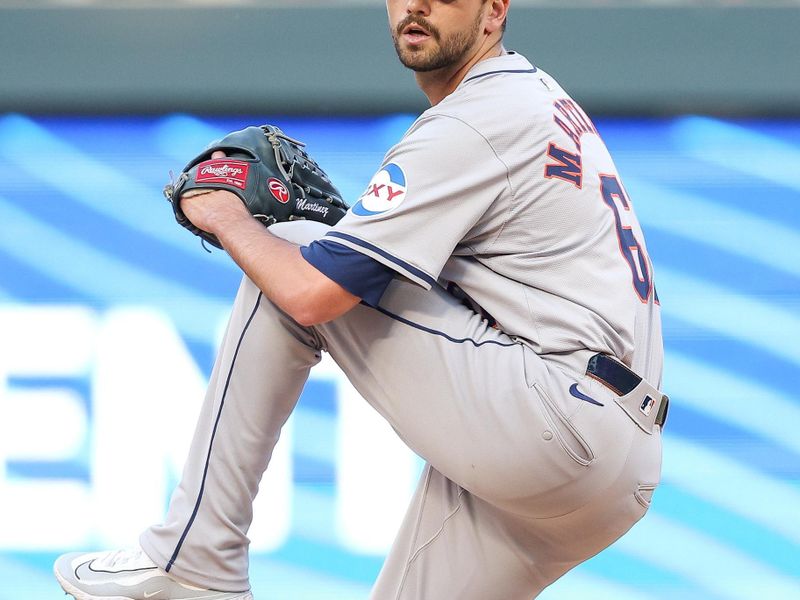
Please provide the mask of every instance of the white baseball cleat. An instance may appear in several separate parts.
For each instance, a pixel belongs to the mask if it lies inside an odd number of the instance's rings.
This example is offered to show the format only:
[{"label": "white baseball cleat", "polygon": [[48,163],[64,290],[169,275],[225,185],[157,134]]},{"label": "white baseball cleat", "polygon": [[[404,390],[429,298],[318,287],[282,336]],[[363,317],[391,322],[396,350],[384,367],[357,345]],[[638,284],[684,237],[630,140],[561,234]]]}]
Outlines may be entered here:
[{"label": "white baseball cleat", "polygon": [[54,563],[54,572],[57,580],[66,593],[79,600],[254,600],[251,591],[231,592],[222,592],[191,586],[177,581],[156,566],[142,550],[136,549],[89,553],[71,553],[60,556]]}]

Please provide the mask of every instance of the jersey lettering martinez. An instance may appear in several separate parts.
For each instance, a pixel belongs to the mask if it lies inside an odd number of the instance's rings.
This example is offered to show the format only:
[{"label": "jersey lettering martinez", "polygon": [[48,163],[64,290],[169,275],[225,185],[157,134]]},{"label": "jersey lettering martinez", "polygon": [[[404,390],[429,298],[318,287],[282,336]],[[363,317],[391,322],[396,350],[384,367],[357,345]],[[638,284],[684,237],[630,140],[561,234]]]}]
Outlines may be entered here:
[{"label": "jersey lettering martinez", "polygon": [[[642,361],[633,356],[633,346],[660,344],[660,328],[653,288],[653,271],[633,208],[608,152],[591,120],[552,78],[514,53],[479,62],[453,93],[421,115],[396,146],[389,150],[381,167],[346,216],[322,240],[310,246],[307,259],[326,246],[371,258],[369,286],[386,286],[386,273],[398,274],[425,287],[437,284],[459,289],[490,315],[505,332],[524,339],[541,355],[589,350],[614,355],[631,365]],[[346,277],[348,259],[342,258],[325,272],[338,280]],[[382,288],[370,298],[379,299]]]}]

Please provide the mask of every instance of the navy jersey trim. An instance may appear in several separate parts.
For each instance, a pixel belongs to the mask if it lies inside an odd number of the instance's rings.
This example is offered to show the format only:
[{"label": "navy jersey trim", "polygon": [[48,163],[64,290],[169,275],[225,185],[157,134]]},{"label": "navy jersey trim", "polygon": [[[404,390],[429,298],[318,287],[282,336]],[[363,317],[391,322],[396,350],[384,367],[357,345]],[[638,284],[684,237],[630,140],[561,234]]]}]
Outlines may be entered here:
[{"label": "navy jersey trim", "polygon": [[376,306],[396,272],[388,266],[363,253],[335,241],[322,239],[313,242],[308,246],[301,247],[301,253],[304,259],[325,275],[340,285],[346,290],[362,299],[368,306]]},{"label": "navy jersey trim", "polygon": [[485,340],[480,342],[470,338],[455,338],[441,331],[427,327],[409,320],[393,313],[379,306],[376,309],[383,314],[394,320],[422,331],[428,333],[442,337],[451,342],[461,344],[466,343],[470,343],[476,347],[487,345],[497,345],[503,347],[511,347],[520,345],[516,342],[502,342],[495,340]]},{"label": "navy jersey trim", "polygon": [[527,74],[535,73],[539,70],[535,67],[531,69],[504,70],[492,71],[472,76],[465,80],[464,79],[464,83],[480,78],[491,75],[495,74],[504,73],[529,73]]},{"label": "navy jersey trim", "polygon": [[229,369],[221,398],[219,407],[212,431],[200,487],[195,505],[189,520],[180,538],[168,563],[165,568],[165,572],[169,572],[177,557],[198,513],[204,492],[210,461],[214,441],[224,406],[227,393],[238,354],[246,333],[259,307],[262,296],[260,291],[250,315],[240,335]]},{"label": "navy jersey trim", "polygon": [[377,254],[397,265],[404,270],[410,273],[431,285],[435,285],[438,281],[423,271],[370,243],[348,234],[336,231],[329,231],[325,237],[341,238]]}]

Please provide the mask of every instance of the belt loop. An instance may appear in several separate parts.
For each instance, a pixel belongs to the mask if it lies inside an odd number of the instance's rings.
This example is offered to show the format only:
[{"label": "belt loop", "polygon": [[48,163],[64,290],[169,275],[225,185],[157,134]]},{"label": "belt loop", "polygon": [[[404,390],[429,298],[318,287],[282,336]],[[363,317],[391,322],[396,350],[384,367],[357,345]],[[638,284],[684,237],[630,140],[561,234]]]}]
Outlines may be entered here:
[{"label": "belt loop", "polygon": [[669,397],[665,394],[664,394],[661,401],[655,421],[655,424],[659,425],[663,429],[667,419],[668,414],[669,402]]}]

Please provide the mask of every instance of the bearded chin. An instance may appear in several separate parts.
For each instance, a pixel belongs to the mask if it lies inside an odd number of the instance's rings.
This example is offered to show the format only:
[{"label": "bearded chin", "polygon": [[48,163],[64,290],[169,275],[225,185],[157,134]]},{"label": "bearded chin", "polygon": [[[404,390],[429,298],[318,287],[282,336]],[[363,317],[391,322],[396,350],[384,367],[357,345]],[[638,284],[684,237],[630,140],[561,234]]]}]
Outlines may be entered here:
[{"label": "bearded chin", "polygon": [[407,68],[416,72],[428,72],[447,67],[453,64],[458,59],[445,54],[440,48],[433,52],[415,51],[403,51],[397,44],[395,47],[400,62]]},{"label": "bearded chin", "polygon": [[416,72],[427,72],[445,68],[460,63],[477,39],[479,29],[477,21],[473,30],[459,33],[448,38],[443,42],[439,39],[434,40],[439,43],[435,48],[428,50],[404,50],[401,46],[399,36],[393,35],[394,46],[400,62],[407,68]]}]

